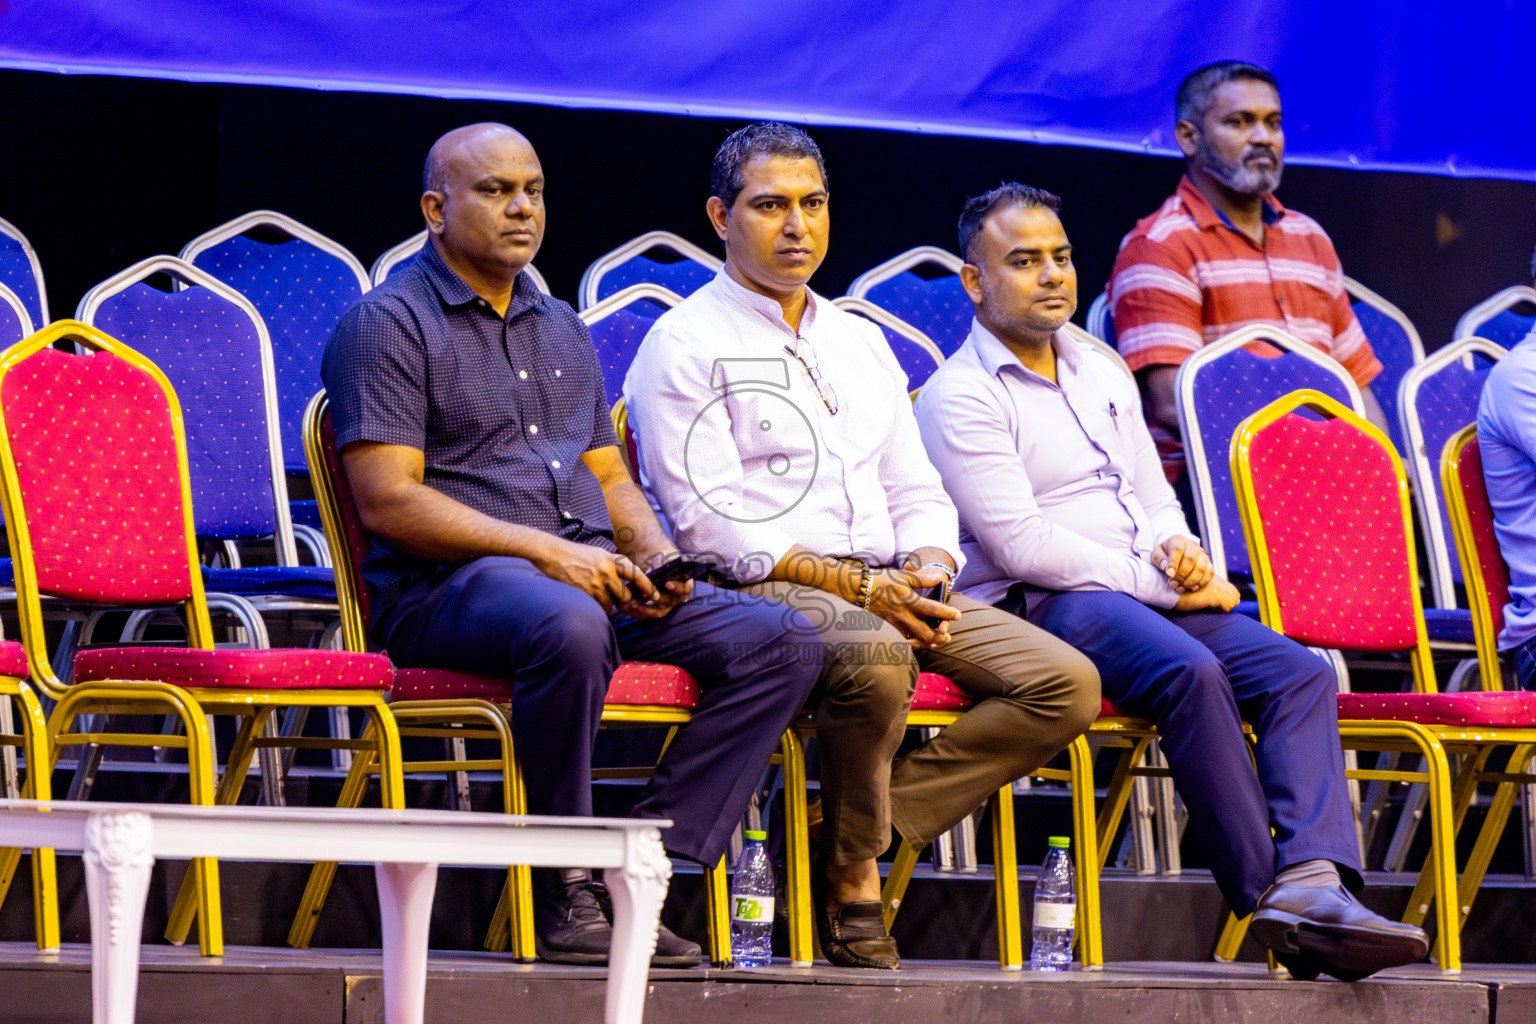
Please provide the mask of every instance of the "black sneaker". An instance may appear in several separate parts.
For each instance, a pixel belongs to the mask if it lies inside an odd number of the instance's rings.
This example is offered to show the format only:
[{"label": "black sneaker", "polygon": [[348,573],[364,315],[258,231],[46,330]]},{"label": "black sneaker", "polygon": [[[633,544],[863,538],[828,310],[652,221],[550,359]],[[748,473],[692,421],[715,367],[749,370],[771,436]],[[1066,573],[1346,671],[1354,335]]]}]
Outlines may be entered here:
[{"label": "black sneaker", "polygon": [[597,895],[602,885],[593,881],[587,869],[544,869],[535,871],[534,908],[535,950],[541,960],[552,963],[579,965],[607,965],[612,936],[611,926]]},{"label": "black sneaker", "polygon": [[[698,944],[681,938],[663,924],[659,924],[656,949],[651,960],[651,966],[666,968],[690,968],[700,966],[702,951]],[[605,884],[593,881],[592,887],[604,915],[611,921],[612,917],[611,896]]]}]

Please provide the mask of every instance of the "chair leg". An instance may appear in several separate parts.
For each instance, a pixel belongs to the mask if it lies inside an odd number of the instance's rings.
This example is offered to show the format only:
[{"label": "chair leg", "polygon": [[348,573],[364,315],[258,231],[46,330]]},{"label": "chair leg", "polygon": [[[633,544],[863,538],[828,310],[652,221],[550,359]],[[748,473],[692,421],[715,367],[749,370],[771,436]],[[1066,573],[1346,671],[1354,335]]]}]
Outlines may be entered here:
[{"label": "chair leg", "polygon": [[[215,766],[212,740],[207,718],[199,709],[180,705],[177,709],[183,719],[186,732],[190,778],[190,800],[195,805],[212,805],[216,803]],[[217,860],[210,858],[193,858],[191,869],[196,886],[200,953],[204,956],[217,956],[223,953],[221,894]]]},{"label": "chair leg", "polygon": [[884,925],[889,931],[899,910],[921,850],[902,839],[882,887],[881,897],[884,908]]},{"label": "chair leg", "polygon": [[[1451,801],[1448,805],[1448,819],[1453,844],[1465,820],[1466,813],[1475,799],[1477,788],[1477,778],[1492,750],[1492,746],[1481,749],[1466,761],[1464,770],[1454,776]],[[1407,923],[1421,925],[1427,916],[1432,895],[1437,892],[1440,881],[1433,858],[1426,858],[1402,919]],[[1428,784],[1419,784],[1423,787],[1427,804],[1429,793]],[[1454,874],[1454,860],[1451,867]]]},{"label": "chair leg", "polygon": [[1141,761],[1151,738],[1140,738],[1135,741],[1132,747],[1122,750],[1107,789],[1105,802],[1099,813],[1096,830],[1096,840],[1099,852],[1099,864],[1103,867],[1109,851],[1109,841],[1117,830],[1130,796],[1131,770]]},{"label": "chair leg", "polygon": [[[1495,849],[1512,812],[1521,784],[1514,782],[1500,782],[1475,845],[1463,870],[1458,889],[1458,918],[1460,926],[1464,926],[1477,892],[1483,880]],[[1518,774],[1529,759],[1533,749],[1532,744],[1515,747],[1511,753],[1506,772]]]},{"label": "chair leg", "polygon": [[998,953],[1000,968],[1004,970],[1021,970],[1023,965],[1022,932],[1020,914],[1019,881],[1012,787],[1011,783],[1003,786],[991,799]]},{"label": "chair leg", "polygon": [[[226,761],[226,768],[216,790],[215,801],[218,805],[230,806],[237,803],[254,754],[254,739],[271,719],[273,708],[258,708],[256,713],[244,719]],[[198,909],[198,902],[195,876],[189,872],[183,879],[164,934],[166,940],[178,946],[185,941]]]},{"label": "chair leg", "polygon": [[1431,738],[1432,746],[1422,740],[1429,780],[1429,809],[1431,824],[1432,862],[1439,878],[1437,915],[1439,964],[1443,973],[1459,974],[1461,970],[1461,957],[1458,921],[1454,829],[1449,812],[1452,804],[1450,769],[1443,747]]},{"label": "chair leg", "polygon": [[803,747],[794,730],[786,730],[781,739],[781,754],[783,762],[783,796],[785,804],[786,894],[789,903],[788,912],[789,942],[791,966],[811,966],[814,954],[809,868],[807,781]]},{"label": "chair leg", "polygon": [[1251,916],[1238,917],[1233,911],[1228,909],[1223,927],[1217,942],[1213,958],[1223,962],[1231,962],[1236,960],[1243,940],[1246,935]]},{"label": "chair leg", "polygon": [[706,909],[708,920],[708,952],[712,967],[729,967],[732,963],[729,881],[724,856],[719,862],[705,871],[706,893]]},{"label": "chair leg", "polygon": [[1079,958],[1085,971],[1101,970],[1104,962],[1100,897],[1100,871],[1101,857],[1098,849],[1092,751],[1085,737],[1080,735],[1068,748],[1071,774],[1073,821],[1077,842],[1078,930]]},{"label": "chair leg", "polygon": [[[313,867],[287,939],[288,945],[302,949],[308,948],[320,913],[323,908],[337,868],[336,862],[317,862]],[[358,751],[342,787],[337,806],[343,808],[354,808],[360,806],[370,777],[373,760],[372,751]]]},{"label": "chair leg", "polygon": [[[17,698],[22,714],[22,733],[26,751],[27,773],[24,795],[35,800],[51,800],[50,759],[47,744],[47,727],[40,703],[30,687],[24,686]],[[34,899],[34,922],[37,948],[44,951],[57,951],[60,945],[60,933],[55,850],[33,848],[31,862]]]}]

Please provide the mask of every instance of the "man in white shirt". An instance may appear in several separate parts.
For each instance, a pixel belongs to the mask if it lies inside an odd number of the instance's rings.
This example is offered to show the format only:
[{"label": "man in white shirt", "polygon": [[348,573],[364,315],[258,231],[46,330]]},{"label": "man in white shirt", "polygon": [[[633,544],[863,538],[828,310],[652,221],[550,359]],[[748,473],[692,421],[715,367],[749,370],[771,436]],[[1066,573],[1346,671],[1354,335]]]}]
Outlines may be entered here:
[{"label": "man in white shirt", "polygon": [[[1171,771],[1224,896],[1238,915],[1254,914],[1250,932],[1300,978],[1324,972],[1349,981],[1428,955],[1424,931],[1379,917],[1355,901],[1360,865],[1338,734],[1334,679],[1323,661],[1254,620],[1230,613],[1239,598],[1191,536],[1146,428],[1135,383],[1107,357],[1060,330],[1076,309],[1076,278],[1056,196],[1012,182],[968,201],[960,218],[961,280],[977,311],[969,339],[928,381],[916,406],[923,441],[960,513],[966,566],[959,582],[967,594],[1013,612],[1081,649],[1100,671],[1104,695],[1128,712],[1156,722]],[[1245,718],[1256,729],[1255,774],[1241,727]]]},{"label": "man in white shirt", "polygon": [[[888,846],[891,824],[918,849],[955,825],[998,788],[1041,765],[1089,726],[1099,708],[1097,676],[1085,658],[1043,631],[975,600],[956,596],[947,605],[920,596],[954,576],[960,550],[956,511],[923,453],[902,372],[877,326],[840,310],[805,287],[826,253],[829,196],[821,154],[810,137],[788,125],[753,124],[730,135],[716,154],[708,216],[725,245],[726,265],[716,279],[660,318],[643,343],[625,382],[626,405],[637,440],[644,484],[683,550],[711,554],[735,586],[803,612],[827,643],[828,659],[811,705],[816,709],[822,792],[821,854],[812,868],[818,929],[827,958],[846,966],[895,968],[899,955],[882,922],[875,857]],[[949,676],[976,702],[958,721],[892,766],[920,668]]]}]

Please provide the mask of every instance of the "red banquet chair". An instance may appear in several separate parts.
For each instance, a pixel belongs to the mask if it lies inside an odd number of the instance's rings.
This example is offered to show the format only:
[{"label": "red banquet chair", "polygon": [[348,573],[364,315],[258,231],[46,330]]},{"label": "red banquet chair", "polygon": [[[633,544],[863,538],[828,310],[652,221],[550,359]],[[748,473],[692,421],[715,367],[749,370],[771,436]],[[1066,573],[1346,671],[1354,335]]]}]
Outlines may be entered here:
[{"label": "red banquet chair", "polygon": [[1483,691],[1494,692],[1504,690],[1497,641],[1504,624],[1504,608],[1510,601],[1508,568],[1502,557],[1495,534],[1493,511],[1486,490],[1481,452],[1475,425],[1468,425],[1448,439],[1441,457],[1440,469],[1443,491],[1461,565],[1471,612]]},{"label": "red banquet chair", "polygon": [[[372,716],[377,739],[366,746],[385,764],[383,802],[387,808],[402,803],[398,736],[385,697],[392,675],[387,659],[374,655],[311,650],[217,650],[201,583],[181,412],[169,380],[146,358],[98,330],[74,321],[59,321],[0,354],[0,489],[16,573],[17,607],[27,657],[37,685],[57,703],[47,723],[48,756],[55,762],[65,747],[106,746],[174,747],[187,751],[193,804],[235,803],[258,747],[365,747],[362,743],[262,735],[273,714],[286,707],[359,707]],[[188,647],[123,647],[80,651],[74,659],[72,685],[56,677],[47,657],[40,599],[45,595],[118,608],[180,604],[188,629]],[[197,857],[185,879],[165,934],[174,942],[182,942],[198,916],[200,948],[206,956],[222,953],[222,933],[216,860]],[[166,715],[180,718],[185,735],[113,731],[110,716],[99,731],[70,732],[81,715]],[[234,715],[241,723],[218,785],[209,714]],[[52,347],[59,341],[75,341],[88,352],[76,355]]]},{"label": "red banquet chair", "polygon": [[[492,738],[501,741],[502,759],[495,762],[409,762],[404,771],[501,770],[505,782],[504,805],[509,814],[526,812],[526,794],[513,749],[507,707],[515,681],[439,669],[398,669],[391,707],[402,724],[401,735],[442,736],[467,739]],[[306,451],[324,526],[333,555],[346,649],[364,651],[369,597],[359,569],[372,541],[361,522],[338,452],[327,398],[322,390],[312,400],[304,418]],[[613,675],[601,720],[604,727],[679,726],[687,722],[702,696],[695,680],[679,667],[627,661]],[[510,948],[516,959],[534,959],[531,880],[527,867],[513,867],[484,944],[494,952]],[[731,962],[727,878],[724,860],[706,872],[709,959],[720,966]],[[317,865],[288,941],[295,945],[306,945],[335,865]],[[368,757],[355,758],[342,800],[359,798],[370,773],[377,770]],[[649,775],[650,768],[594,770],[594,777]]]},{"label": "red banquet chair", "polygon": [[[1403,920],[1421,924],[1433,901],[1437,916],[1438,963],[1447,974],[1461,970],[1459,930],[1473,895],[1466,883],[1478,880],[1470,868],[1458,893],[1454,839],[1481,782],[1497,783],[1499,799],[1512,800],[1514,788],[1536,777],[1487,769],[1489,756],[1501,747],[1512,747],[1511,764],[1523,764],[1536,744],[1536,693],[1437,693],[1419,592],[1407,479],[1400,460],[1387,437],[1362,418],[1319,392],[1299,391],[1280,399],[1244,420],[1233,437],[1231,459],[1263,623],[1301,643],[1316,647],[1398,653],[1410,660],[1418,693],[1345,693],[1339,696],[1340,733],[1346,749],[1417,753],[1426,758],[1424,771],[1374,769],[1349,772],[1355,778],[1428,783],[1432,846]],[[1477,843],[1480,849],[1496,840],[1502,822],[1489,818]],[[1453,778],[1447,754],[1465,755]]]},{"label": "red banquet chair", "polygon": [[[13,641],[0,641],[0,701],[10,699],[21,716],[20,732],[0,732],[0,747],[18,747],[25,756],[27,771],[26,783],[20,792],[23,799],[50,800],[51,791],[46,723],[40,702],[27,680],[29,668],[23,644]],[[33,849],[31,863],[36,944],[40,951],[57,951],[60,943],[57,884],[54,851],[50,849]],[[0,902],[2,906],[18,867],[22,850],[18,848],[0,848]],[[16,767],[9,754],[4,769],[8,774]]]}]

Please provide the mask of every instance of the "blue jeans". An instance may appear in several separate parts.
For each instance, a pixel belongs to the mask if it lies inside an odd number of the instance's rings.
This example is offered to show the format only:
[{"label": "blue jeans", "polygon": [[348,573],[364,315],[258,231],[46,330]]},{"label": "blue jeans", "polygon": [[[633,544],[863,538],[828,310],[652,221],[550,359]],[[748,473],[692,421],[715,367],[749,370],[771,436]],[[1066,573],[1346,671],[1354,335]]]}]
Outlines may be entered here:
[{"label": "blue jeans", "polygon": [[[1246,616],[1215,612],[1174,613],[1152,609],[1126,595],[1111,592],[1023,593],[1016,591],[999,604],[1082,650],[1099,670],[1104,698],[1158,725],[1161,747],[1197,838],[1209,852],[1212,872],[1231,908],[1240,915],[1251,913],[1279,869],[1318,857],[1338,863],[1351,886],[1358,886],[1359,854],[1337,723],[1336,679],[1325,661]],[[1253,725],[1258,741],[1253,760],[1241,732],[1244,720]]]},{"label": "blue jeans", "polygon": [[591,754],[610,678],[621,660],[658,662],[686,669],[703,689],[703,701],[667,748],[633,813],[636,817],[671,818],[675,824],[663,834],[668,850],[710,866],[718,861],[791,717],[801,708],[820,675],[824,652],[813,626],[785,606],[696,583],[692,599],[658,620],[607,614],[588,594],[546,576],[523,558],[483,557],[457,567],[449,566],[411,586],[375,625],[374,636],[400,667],[433,667],[517,679],[511,698],[513,737],[526,780],[530,814],[592,815]]}]

